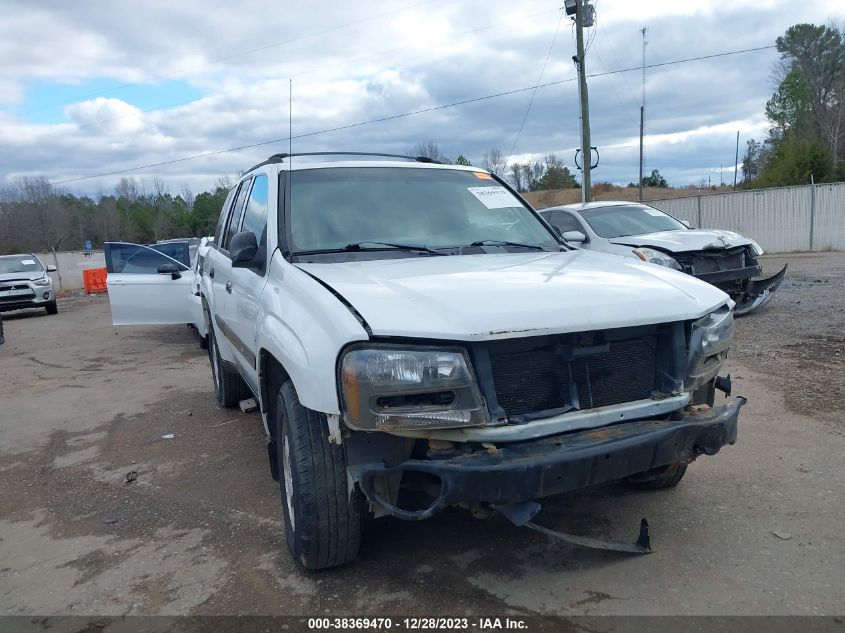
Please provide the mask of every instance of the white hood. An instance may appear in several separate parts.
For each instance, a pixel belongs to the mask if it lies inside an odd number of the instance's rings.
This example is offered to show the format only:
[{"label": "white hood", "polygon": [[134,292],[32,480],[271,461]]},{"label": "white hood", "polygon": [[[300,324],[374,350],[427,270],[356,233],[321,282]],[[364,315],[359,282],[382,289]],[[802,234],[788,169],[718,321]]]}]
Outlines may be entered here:
[{"label": "white hood", "polygon": [[30,281],[42,278],[46,275],[44,270],[39,270],[37,271],[26,271],[0,274],[0,282],[19,281]]},{"label": "white hood", "polygon": [[363,316],[375,335],[462,340],[485,340],[632,326],[698,318],[727,302],[728,296],[716,288],[688,275],[659,266],[614,256],[584,251],[427,257],[336,263],[296,264],[336,290]]},{"label": "white hood", "polygon": [[611,243],[639,247],[653,247],[670,253],[674,253],[703,250],[709,248],[723,249],[752,244],[752,240],[732,231],[720,230],[695,229],[691,230],[684,230],[664,231],[608,239]]}]

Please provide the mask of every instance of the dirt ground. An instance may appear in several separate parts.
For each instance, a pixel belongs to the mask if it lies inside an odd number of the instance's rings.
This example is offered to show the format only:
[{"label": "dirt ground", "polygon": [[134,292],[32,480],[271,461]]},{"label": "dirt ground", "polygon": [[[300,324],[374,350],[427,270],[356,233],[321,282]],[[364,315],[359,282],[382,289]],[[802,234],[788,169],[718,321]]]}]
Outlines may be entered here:
[{"label": "dirt ground", "polygon": [[[6,344],[0,348],[0,614],[294,614],[298,615],[619,614],[840,614],[845,611],[843,526],[845,522],[845,428],[842,424],[845,253],[826,253],[765,259],[767,269],[788,260],[791,272],[781,291],[763,312],[740,319],[729,365],[736,394],[747,396],[737,444],[696,462],[676,490],[638,493],[617,484],[545,501],[538,523],[568,532],[633,540],[641,516],[650,520],[654,554],[638,557],[587,550],[556,543],[498,518],[481,523],[458,509],[419,523],[377,520],[355,564],[327,572],[305,573],[293,567],[284,545],[278,488],[270,477],[260,417],[219,408],[212,397],[208,361],[189,327],[112,327],[106,297],[85,297],[61,302],[58,316],[6,315]],[[137,471],[137,480],[126,484],[128,472]]]}]

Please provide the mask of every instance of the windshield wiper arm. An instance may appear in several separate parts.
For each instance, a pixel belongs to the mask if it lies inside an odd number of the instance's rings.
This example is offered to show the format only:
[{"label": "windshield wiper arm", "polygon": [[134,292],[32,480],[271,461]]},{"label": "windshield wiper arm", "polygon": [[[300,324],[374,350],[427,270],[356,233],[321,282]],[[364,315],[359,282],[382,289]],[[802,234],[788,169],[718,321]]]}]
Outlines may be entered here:
[{"label": "windshield wiper arm", "polygon": [[424,245],[420,245],[393,243],[374,241],[365,241],[348,244],[343,250],[347,251],[366,250],[374,250],[363,245],[367,244],[384,247],[389,247],[393,249],[400,250],[420,252],[424,252],[436,255],[445,255],[445,254],[432,249]]},{"label": "windshield wiper arm", "polygon": [[295,252],[294,255],[305,255],[335,253],[375,251],[390,250],[398,250],[414,252],[422,252],[439,256],[446,255],[446,253],[442,253],[423,245],[404,244],[373,241],[363,241],[361,242],[347,244],[346,246],[337,248],[319,249]]},{"label": "windshield wiper arm", "polygon": [[469,245],[474,247],[483,246],[509,246],[529,248],[536,250],[546,250],[542,245],[524,243],[499,240],[477,240]]}]

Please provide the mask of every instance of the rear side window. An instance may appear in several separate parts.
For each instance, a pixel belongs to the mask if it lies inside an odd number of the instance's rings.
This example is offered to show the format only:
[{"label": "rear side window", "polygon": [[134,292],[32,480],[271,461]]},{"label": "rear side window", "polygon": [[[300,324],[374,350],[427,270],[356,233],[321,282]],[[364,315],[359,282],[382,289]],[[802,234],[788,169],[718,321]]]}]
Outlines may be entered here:
[{"label": "rear side window", "polygon": [[226,225],[226,220],[228,216],[233,199],[235,196],[237,191],[237,187],[233,187],[229,192],[223,205],[215,231],[215,244],[221,244],[224,229]]},{"label": "rear side window", "polygon": [[241,230],[253,232],[260,241],[263,233],[266,227],[268,207],[268,178],[264,175],[259,175],[254,179],[254,183],[247,204]]},{"label": "rear side window", "polygon": [[252,180],[250,177],[242,183],[235,202],[221,248],[228,250],[229,244],[232,237],[238,232],[247,198]]},{"label": "rear side window", "polygon": [[189,268],[189,249],[187,243],[180,243],[160,244],[147,246],[129,243],[106,243],[104,249],[108,273],[141,274],[157,274],[159,265],[178,263],[183,265],[185,269]]}]

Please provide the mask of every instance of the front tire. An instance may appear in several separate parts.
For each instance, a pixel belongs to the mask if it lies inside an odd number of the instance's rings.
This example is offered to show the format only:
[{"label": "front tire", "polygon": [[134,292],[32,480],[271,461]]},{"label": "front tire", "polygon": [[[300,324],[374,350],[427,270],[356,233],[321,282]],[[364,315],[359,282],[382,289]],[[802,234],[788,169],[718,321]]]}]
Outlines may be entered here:
[{"label": "front tire", "polygon": [[305,569],[314,570],[338,566],[352,561],[358,554],[362,532],[362,516],[365,511],[364,501],[359,491],[350,492],[347,485],[346,458],[342,446],[329,443],[326,415],[301,406],[292,382],[287,381],[280,388],[273,412],[280,487],[287,545],[293,559]]},{"label": "front tire", "polygon": [[45,304],[46,311],[48,315],[54,315],[58,313],[57,301],[55,299]]},{"label": "front tire", "polygon": [[249,390],[239,373],[225,366],[219,352],[216,336],[209,327],[208,332],[208,351],[216,399],[221,406],[228,407],[236,407],[243,400],[251,396]]}]

